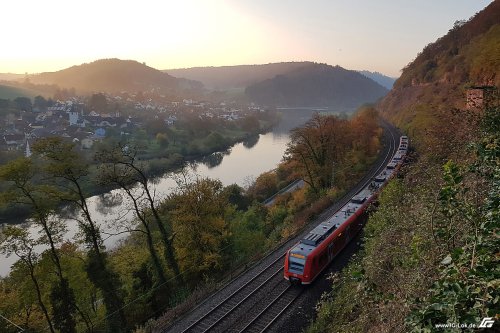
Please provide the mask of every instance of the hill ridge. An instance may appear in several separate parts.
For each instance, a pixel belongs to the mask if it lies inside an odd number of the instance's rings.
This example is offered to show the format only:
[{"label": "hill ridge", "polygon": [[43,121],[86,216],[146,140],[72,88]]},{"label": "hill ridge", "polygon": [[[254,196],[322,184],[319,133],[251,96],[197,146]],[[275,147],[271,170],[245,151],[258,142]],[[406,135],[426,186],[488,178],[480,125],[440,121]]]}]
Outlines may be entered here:
[{"label": "hill ridge", "polygon": [[313,63],[309,61],[293,61],[289,62],[284,62],[261,64],[230,65],[226,66],[202,66],[162,70],[175,77],[199,81],[203,83],[206,88],[218,90],[225,90],[239,88],[245,88],[250,85],[278,75],[286,73],[296,68]]},{"label": "hill ridge", "polygon": [[201,84],[188,80],[175,78],[152,67],[146,65],[135,60],[123,60],[116,58],[107,58],[105,59],[99,59],[92,62],[72,66],[58,71],[50,72],[46,72],[29,76],[29,80],[34,83],[43,84],[55,84],[61,87],[68,88],[74,88],[80,92],[93,92],[97,91],[116,92],[125,91],[129,92],[144,91],[150,91],[154,90],[165,93],[177,93],[183,90],[196,89],[201,88]]},{"label": "hill ridge", "polygon": [[286,106],[304,106],[317,105],[337,107],[352,111],[363,104],[374,102],[388,92],[386,88],[356,71],[348,70],[337,65],[333,66],[325,64],[312,63],[294,70],[286,74],[279,75],[248,87],[245,91],[250,100],[263,104]]}]

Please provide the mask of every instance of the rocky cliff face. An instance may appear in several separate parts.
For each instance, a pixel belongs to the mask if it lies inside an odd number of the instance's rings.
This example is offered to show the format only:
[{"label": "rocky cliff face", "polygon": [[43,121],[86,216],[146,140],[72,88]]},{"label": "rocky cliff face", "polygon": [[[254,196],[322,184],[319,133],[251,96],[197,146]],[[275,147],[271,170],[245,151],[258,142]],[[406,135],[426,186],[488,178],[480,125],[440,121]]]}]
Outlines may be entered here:
[{"label": "rocky cliff face", "polygon": [[428,45],[417,55],[416,59],[404,68],[401,76],[396,82],[394,87],[377,106],[381,113],[406,131],[429,136],[434,129],[447,121],[452,110],[467,110],[467,91],[472,87],[500,87],[500,1],[496,0],[468,21],[457,22],[447,35]]}]

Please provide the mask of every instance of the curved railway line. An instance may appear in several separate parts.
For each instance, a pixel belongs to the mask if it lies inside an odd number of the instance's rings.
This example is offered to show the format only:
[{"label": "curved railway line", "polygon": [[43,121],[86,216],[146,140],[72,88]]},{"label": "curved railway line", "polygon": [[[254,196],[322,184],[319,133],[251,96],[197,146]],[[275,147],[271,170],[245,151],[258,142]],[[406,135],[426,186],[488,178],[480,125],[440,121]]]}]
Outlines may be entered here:
[{"label": "curved railway line", "polygon": [[273,324],[294,302],[304,292],[304,287],[290,285],[283,277],[283,266],[286,250],[312,228],[320,222],[333,216],[339,208],[346,204],[354,194],[367,185],[375,175],[382,171],[397,150],[399,133],[390,124],[383,122],[385,142],[384,150],[372,167],[358,184],[324,212],[301,234],[287,242],[264,258],[253,267],[232,281],[225,287],[214,294],[194,309],[183,318],[167,328],[160,329],[159,332],[203,333],[208,332],[263,332],[269,330]]}]

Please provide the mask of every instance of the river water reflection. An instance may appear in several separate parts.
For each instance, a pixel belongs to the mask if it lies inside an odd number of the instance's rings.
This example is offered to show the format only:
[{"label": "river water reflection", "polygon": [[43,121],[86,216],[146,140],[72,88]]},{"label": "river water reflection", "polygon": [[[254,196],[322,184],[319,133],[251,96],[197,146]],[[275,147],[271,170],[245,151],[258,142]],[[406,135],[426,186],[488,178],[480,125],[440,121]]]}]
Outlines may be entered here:
[{"label": "river water reflection", "polygon": [[[224,185],[237,184],[244,187],[262,173],[274,169],[282,159],[286,146],[289,141],[289,133],[291,129],[305,123],[315,111],[310,109],[301,110],[284,110],[282,120],[272,131],[245,142],[236,144],[227,152],[213,154],[202,161],[190,164],[189,168],[193,174],[205,177],[220,179]],[[92,197],[88,199],[88,204],[93,217],[102,227],[106,247],[112,248],[118,244],[120,240],[126,237],[127,233],[112,235],[124,231],[125,226],[133,217],[133,213],[127,209],[127,199],[121,195],[121,190],[114,190],[105,194]],[[170,193],[177,186],[173,176],[169,173],[157,178],[153,182],[156,189],[156,196],[160,199]],[[12,264],[18,259],[14,256],[7,258],[0,254],[0,276],[7,275]],[[67,229],[66,239],[73,240],[79,231],[77,222],[70,218],[65,218]],[[36,237],[40,231],[35,225],[29,226],[31,234]]]}]

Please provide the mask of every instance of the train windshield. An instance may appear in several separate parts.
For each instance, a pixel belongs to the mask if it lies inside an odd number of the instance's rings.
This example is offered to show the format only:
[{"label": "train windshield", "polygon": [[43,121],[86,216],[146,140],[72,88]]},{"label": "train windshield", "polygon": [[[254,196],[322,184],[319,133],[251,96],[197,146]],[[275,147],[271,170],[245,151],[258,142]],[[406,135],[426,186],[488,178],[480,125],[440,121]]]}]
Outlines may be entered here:
[{"label": "train windshield", "polygon": [[305,264],[305,260],[306,261],[304,256],[300,256],[303,258],[299,258],[297,254],[291,253],[289,259],[289,271],[293,273],[299,274],[303,274]]}]

